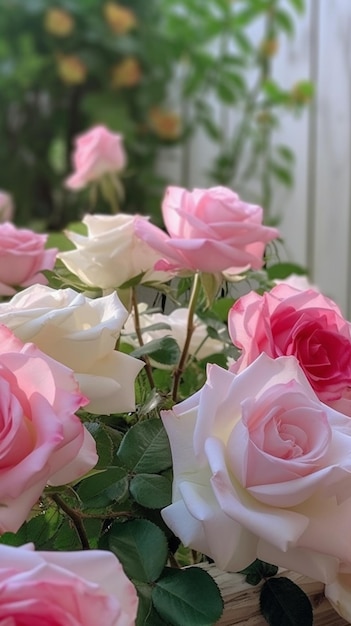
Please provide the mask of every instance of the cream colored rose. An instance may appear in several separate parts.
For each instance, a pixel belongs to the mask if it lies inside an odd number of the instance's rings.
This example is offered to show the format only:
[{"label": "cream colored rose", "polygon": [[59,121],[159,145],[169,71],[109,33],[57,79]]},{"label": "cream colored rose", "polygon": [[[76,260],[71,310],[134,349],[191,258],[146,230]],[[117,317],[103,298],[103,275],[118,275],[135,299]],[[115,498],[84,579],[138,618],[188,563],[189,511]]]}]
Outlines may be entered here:
[{"label": "cream colored rose", "polygon": [[77,249],[60,253],[58,256],[68,269],[87,285],[106,289],[119,287],[136,276],[145,273],[141,282],[162,282],[170,279],[172,275],[168,272],[155,272],[153,268],[156,261],[160,259],[160,255],[134,234],[134,222],[136,218],[147,221],[147,218],[119,213],[115,215],[86,215],[82,221],[87,227],[87,236],[68,231],[66,234]]},{"label": "cream colored rose", "polygon": [[[182,351],[186,340],[187,328],[188,309],[184,308],[180,308],[173,311],[168,315],[160,313],[147,313],[148,305],[144,303],[138,304],[140,326],[143,331],[142,336],[145,344],[153,340],[167,336],[171,336],[177,343]],[[193,356],[200,360],[223,350],[224,345],[222,341],[210,337],[206,326],[196,314],[193,321],[195,328],[191,340],[189,348],[189,355]],[[122,331],[123,341],[134,346],[139,346],[135,333],[134,318],[132,313],[128,319]],[[154,328],[155,324],[159,325],[162,324],[164,328]]]},{"label": "cream colored rose", "polygon": [[70,289],[56,290],[46,286],[34,285],[17,294],[8,302],[0,303],[0,323],[10,328],[18,338],[25,342],[34,342],[44,353],[74,370],[82,392],[91,400],[87,408],[90,412],[106,414],[130,411],[135,408],[134,381],[143,366],[141,361],[115,350],[115,346],[120,334],[121,329],[128,315],[126,310],[115,293],[101,298],[91,299]]}]

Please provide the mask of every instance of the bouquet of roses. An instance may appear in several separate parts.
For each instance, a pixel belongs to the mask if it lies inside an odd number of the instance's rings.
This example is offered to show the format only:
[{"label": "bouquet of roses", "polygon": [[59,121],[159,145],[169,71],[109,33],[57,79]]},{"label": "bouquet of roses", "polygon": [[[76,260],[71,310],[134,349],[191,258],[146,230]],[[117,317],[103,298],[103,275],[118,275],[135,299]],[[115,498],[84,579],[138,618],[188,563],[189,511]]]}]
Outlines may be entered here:
[{"label": "bouquet of roses", "polygon": [[[89,214],[63,234],[48,237],[6,222],[0,225],[0,338],[1,433],[0,440],[0,622],[9,626],[41,623],[124,626],[209,626],[219,621],[224,604],[212,578],[196,564],[211,559],[224,571],[244,573],[251,580],[266,579],[261,592],[261,611],[269,624],[312,624],[312,609],[306,596],[273,577],[280,566],[324,582],[331,604],[351,623],[351,360],[351,327],[335,303],[307,284],[275,280],[288,268],[277,262],[272,245],[279,232],[262,224],[262,208],[242,201],[235,192],[223,187],[189,190],[169,186],[161,206],[166,231],[152,225],[146,216]],[[66,184],[73,189],[90,188],[97,203],[100,192],[115,208],[121,200],[121,173],[126,163],[121,137],[99,126],[78,139],[74,157],[75,171]]]}]

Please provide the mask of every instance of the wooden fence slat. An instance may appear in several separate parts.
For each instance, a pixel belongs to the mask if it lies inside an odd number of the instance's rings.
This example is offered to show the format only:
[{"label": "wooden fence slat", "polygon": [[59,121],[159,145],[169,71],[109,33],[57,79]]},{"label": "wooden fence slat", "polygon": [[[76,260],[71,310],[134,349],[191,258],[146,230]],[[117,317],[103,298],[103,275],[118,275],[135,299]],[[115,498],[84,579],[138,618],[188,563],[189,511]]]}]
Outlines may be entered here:
[{"label": "wooden fence slat", "polygon": [[[266,620],[260,615],[259,604],[259,599],[261,584],[253,587],[247,583],[242,575],[222,572],[212,564],[200,564],[199,567],[207,571],[214,579],[221,591],[225,606],[223,614],[216,626],[267,626]],[[348,622],[341,618],[333,609],[323,593],[324,585],[312,579],[290,571],[284,571],[279,575],[287,577],[303,589],[309,598],[313,608],[314,626],[347,626]]]}]

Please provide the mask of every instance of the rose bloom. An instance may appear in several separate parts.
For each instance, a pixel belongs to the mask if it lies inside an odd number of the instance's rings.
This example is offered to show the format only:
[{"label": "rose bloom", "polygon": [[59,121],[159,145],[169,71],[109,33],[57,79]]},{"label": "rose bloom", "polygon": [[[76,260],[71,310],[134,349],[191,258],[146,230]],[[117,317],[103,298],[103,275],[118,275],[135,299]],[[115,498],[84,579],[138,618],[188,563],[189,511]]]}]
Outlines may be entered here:
[{"label": "rose bloom", "polygon": [[14,213],[14,208],[13,201],[11,195],[5,192],[0,190],[0,222],[4,222],[11,221],[13,217]]},{"label": "rose bloom", "polygon": [[322,401],[351,416],[350,388],[351,384],[351,324],[344,319],[340,310],[334,302],[317,291],[310,289],[303,292],[283,283],[262,295],[251,292],[236,301],[229,313],[229,332],[234,345],[242,350],[242,354],[238,361],[230,368],[234,371],[240,371],[250,363],[263,351],[273,358],[284,355],[295,355],[314,390]]},{"label": "rose bloom", "polygon": [[0,394],[1,402],[0,467],[0,533],[7,531],[16,532],[26,519],[31,509],[41,495],[46,484],[57,485],[66,484],[81,477],[91,469],[97,461],[95,442],[74,412],[86,404],[86,399],[81,393],[72,371],[49,357],[32,344],[23,344],[6,326],[0,326]]},{"label": "rose bloom", "polygon": [[85,82],[87,77],[88,68],[78,56],[74,55],[62,54],[57,55],[57,71],[59,76],[64,83],[68,85],[77,85],[81,84]]},{"label": "rose bloom", "polygon": [[141,67],[139,61],[134,57],[130,56],[125,58],[120,62],[113,66],[111,74],[111,86],[114,88],[127,87],[133,87],[139,83],[141,79],[142,73]]},{"label": "rose bloom", "polygon": [[110,132],[106,127],[99,125],[82,134],[76,138],[73,156],[73,162],[74,172],[65,182],[66,186],[73,190],[78,190],[84,188],[87,184],[99,179],[104,175],[110,173],[115,173],[120,171],[126,166],[126,156],[123,144],[123,138],[120,134]]},{"label": "rose bloom", "polygon": [[351,570],[350,516],[351,512],[351,419],[320,402],[294,357],[271,358],[263,354],[240,374],[235,374],[216,365],[209,366],[207,380],[201,390],[169,411],[162,411],[162,419],[171,444],[174,476],[172,504],[163,510],[162,515],[166,523],[185,545],[212,557],[219,569],[238,572],[257,558],[326,582],[335,580],[342,562]]},{"label": "rose bloom", "polygon": [[124,35],[137,26],[137,21],[135,13],[131,10],[126,7],[114,2],[107,2],[103,8],[104,16],[108,24],[113,32],[119,35]]},{"label": "rose bloom", "polygon": [[[142,335],[144,344],[163,337],[170,336],[176,341],[181,351],[185,343],[187,332],[188,309],[184,308],[180,308],[176,309],[167,315],[160,313],[149,313],[147,304],[141,302],[138,306],[140,327],[142,331]],[[222,341],[210,337],[206,326],[197,315],[194,315],[193,323],[194,328],[189,347],[189,355],[193,356],[200,360],[219,352],[223,351],[224,345]],[[123,341],[136,347],[140,347],[135,335],[134,315],[132,313],[129,317],[122,331],[122,335]],[[162,324],[164,328],[146,330],[157,324]]]},{"label": "rose bloom", "polygon": [[57,251],[55,248],[45,249],[45,244],[47,240],[47,235],[35,233],[31,230],[23,228],[19,228],[8,222],[0,224],[0,295],[8,296],[15,294],[17,287],[25,287],[37,283],[46,284],[46,279],[42,273],[42,270],[52,270],[55,264]]},{"label": "rose bloom", "polygon": [[52,35],[59,37],[65,37],[71,34],[74,29],[75,23],[73,18],[71,14],[64,10],[60,8],[49,8],[45,14],[44,21],[44,27],[46,31]]},{"label": "rose bloom", "polygon": [[160,256],[150,247],[139,239],[134,232],[134,224],[137,219],[146,222],[148,218],[135,216],[120,213],[116,215],[86,215],[82,222],[87,226],[87,236],[68,231],[66,235],[77,249],[60,253],[58,257],[72,273],[79,277],[81,281],[90,286],[98,286],[104,289],[117,288],[144,272],[144,276],[140,277],[140,282],[162,282],[171,278],[170,273],[153,271],[153,267]]},{"label": "rose bloom", "polygon": [[115,350],[115,346],[128,313],[115,293],[101,298],[91,299],[69,288],[57,290],[44,286],[36,285],[19,293],[8,302],[0,304],[0,323],[5,324],[23,341],[32,341],[45,353],[73,370],[83,393],[89,398],[88,410],[92,413],[108,414],[135,410],[134,380],[144,364],[139,360]]},{"label": "rose bloom", "polygon": [[213,273],[221,272],[230,268],[237,273],[251,267],[258,270],[263,264],[263,255],[266,244],[279,235],[277,229],[262,226],[263,211],[261,207],[243,202],[236,193],[225,187],[215,187],[208,189],[196,189],[191,192],[179,187],[168,187],[162,205],[163,220],[168,231],[168,235],[152,224],[138,219],[135,224],[136,234],[166,258],[156,265],[156,269],[185,269]]},{"label": "rose bloom", "polygon": [[95,626],[100,623],[106,626],[134,626],[138,603],[135,587],[127,578],[117,558],[111,552],[95,550],[68,552],[35,552],[33,543],[20,547],[0,546],[0,623],[7,626],[23,625],[32,626],[42,624],[54,626],[64,625]]}]

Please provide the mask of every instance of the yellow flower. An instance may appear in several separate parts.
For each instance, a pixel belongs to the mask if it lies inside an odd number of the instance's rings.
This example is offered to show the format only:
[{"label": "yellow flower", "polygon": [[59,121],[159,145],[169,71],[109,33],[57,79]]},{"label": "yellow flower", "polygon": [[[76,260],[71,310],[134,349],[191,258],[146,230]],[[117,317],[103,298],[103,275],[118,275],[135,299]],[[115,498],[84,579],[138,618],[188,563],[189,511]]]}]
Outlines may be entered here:
[{"label": "yellow flower", "polygon": [[149,113],[149,119],[150,125],[155,134],[162,139],[175,140],[179,138],[181,131],[181,120],[178,114],[172,111],[168,111],[162,108],[154,107]]},{"label": "yellow flower", "polygon": [[80,84],[84,82],[86,78],[87,72],[87,67],[77,56],[73,55],[60,55],[57,60],[57,65],[58,73],[63,82],[67,84],[74,85]]},{"label": "yellow flower", "polygon": [[120,5],[114,2],[107,2],[104,6],[104,15],[107,22],[110,27],[114,33],[122,35],[127,33],[137,25],[137,21],[135,13],[126,7]]},{"label": "yellow flower", "polygon": [[132,87],[136,85],[140,81],[141,77],[141,68],[139,63],[137,59],[133,57],[126,57],[124,60],[117,64],[112,68],[112,72],[111,83],[112,87]]},{"label": "yellow flower", "polygon": [[44,27],[47,32],[55,36],[60,37],[65,37],[69,35],[73,31],[75,23],[73,17],[66,11],[62,9],[58,8],[51,8],[45,13],[44,22]]}]

